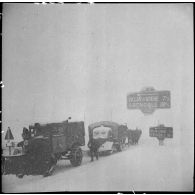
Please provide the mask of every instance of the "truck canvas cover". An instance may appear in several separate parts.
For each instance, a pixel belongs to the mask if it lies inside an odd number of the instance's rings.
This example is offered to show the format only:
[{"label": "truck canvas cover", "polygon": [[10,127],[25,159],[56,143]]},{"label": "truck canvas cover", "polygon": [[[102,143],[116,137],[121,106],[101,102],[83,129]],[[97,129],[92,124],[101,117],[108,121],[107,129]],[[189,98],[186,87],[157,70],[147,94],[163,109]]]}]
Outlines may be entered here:
[{"label": "truck canvas cover", "polygon": [[102,121],[98,122],[91,124],[88,126],[89,135],[90,139],[93,135],[93,131],[97,128],[103,126],[101,127],[106,127],[112,130],[113,139],[114,138],[116,138],[117,140],[118,136],[118,129],[120,125],[117,123],[109,121]]},{"label": "truck canvas cover", "polygon": [[100,138],[105,139],[109,137],[109,132],[113,131],[110,129],[112,128],[101,126],[99,127],[94,128],[93,133],[93,138],[95,139],[99,139]]},{"label": "truck canvas cover", "polygon": [[[41,130],[42,134],[45,137],[47,137],[51,139],[51,146],[54,153],[63,152],[66,148],[70,148],[72,145],[72,144],[76,142],[81,146],[85,145],[85,138],[84,140],[85,134],[84,123],[83,121],[77,122],[68,122],[68,124],[65,120],[65,122],[57,123],[39,124],[38,128]],[[28,128],[31,128],[36,129],[36,126],[32,126]]]}]

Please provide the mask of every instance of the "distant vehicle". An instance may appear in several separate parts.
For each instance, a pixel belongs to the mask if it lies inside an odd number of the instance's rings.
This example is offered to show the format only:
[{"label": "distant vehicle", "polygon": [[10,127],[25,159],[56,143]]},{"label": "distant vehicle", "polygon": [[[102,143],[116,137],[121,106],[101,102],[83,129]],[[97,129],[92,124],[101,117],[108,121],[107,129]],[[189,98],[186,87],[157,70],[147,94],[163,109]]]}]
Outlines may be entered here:
[{"label": "distant vehicle", "polygon": [[129,129],[127,130],[128,140],[128,145],[133,145],[138,144],[140,138],[142,133],[142,130],[140,129],[135,128],[137,129],[133,130],[135,129]]},{"label": "distant vehicle", "polygon": [[35,125],[29,126],[29,130],[26,128],[22,135],[24,140],[17,145],[23,148],[22,153],[18,154],[18,150],[15,155],[7,156],[3,156],[4,167],[3,174],[14,174],[21,178],[25,175],[38,175],[40,174],[46,176],[51,175],[58,160],[62,159],[66,160],[70,160],[72,166],[78,166],[81,164],[83,156],[82,151],[80,147],[85,145],[85,135],[84,122],[69,122],[67,121],[56,123],[43,124],[35,123]]},{"label": "distant vehicle", "polygon": [[97,122],[89,125],[88,127],[89,135],[89,139],[93,139],[98,140],[98,141],[100,144],[99,152],[102,153],[110,154],[117,151],[122,151],[125,146],[125,142],[127,138],[127,126],[125,125],[120,125],[117,123],[109,121],[100,121],[102,122]]}]

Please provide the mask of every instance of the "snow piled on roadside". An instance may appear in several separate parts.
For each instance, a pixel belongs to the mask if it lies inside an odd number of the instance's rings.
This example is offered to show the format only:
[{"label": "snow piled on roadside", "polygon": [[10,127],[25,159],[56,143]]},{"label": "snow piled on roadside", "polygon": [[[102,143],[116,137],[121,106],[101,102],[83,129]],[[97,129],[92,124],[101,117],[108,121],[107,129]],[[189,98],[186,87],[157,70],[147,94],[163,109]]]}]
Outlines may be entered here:
[{"label": "snow piled on roadside", "polygon": [[91,162],[89,157],[85,156],[81,167],[71,167],[69,161],[59,161],[58,165],[53,175],[49,177],[45,178],[41,176],[26,176],[22,179],[19,179],[12,175],[3,176],[3,191],[7,193],[16,192],[43,192],[66,191],[193,191],[193,156],[192,150],[190,145],[182,146],[170,139],[165,140],[165,146],[159,146],[157,138],[154,142],[155,137],[150,139],[142,140],[138,146],[131,146],[123,152],[116,153],[112,155],[100,157],[98,161]]}]

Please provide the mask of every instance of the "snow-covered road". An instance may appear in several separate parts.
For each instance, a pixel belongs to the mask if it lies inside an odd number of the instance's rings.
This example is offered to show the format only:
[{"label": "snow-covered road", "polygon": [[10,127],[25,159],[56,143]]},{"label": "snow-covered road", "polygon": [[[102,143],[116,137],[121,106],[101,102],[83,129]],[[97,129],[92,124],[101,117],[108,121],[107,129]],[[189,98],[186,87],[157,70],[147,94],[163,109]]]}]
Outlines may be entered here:
[{"label": "snow-covered road", "polygon": [[141,141],[139,145],[130,147],[122,152],[113,154],[109,156],[103,156],[97,161],[91,162],[89,157],[85,156],[83,160],[82,166],[74,168],[70,165],[69,161],[59,161],[55,171],[52,176],[45,178],[41,176],[26,176],[22,179],[19,179],[12,175],[4,176],[2,177],[3,187],[3,191],[7,193],[16,192],[38,192],[71,191],[193,191],[193,155],[189,155],[187,146],[181,148],[178,144],[174,144],[171,140],[165,140],[165,146],[159,146],[158,142],[150,139],[150,141]]}]

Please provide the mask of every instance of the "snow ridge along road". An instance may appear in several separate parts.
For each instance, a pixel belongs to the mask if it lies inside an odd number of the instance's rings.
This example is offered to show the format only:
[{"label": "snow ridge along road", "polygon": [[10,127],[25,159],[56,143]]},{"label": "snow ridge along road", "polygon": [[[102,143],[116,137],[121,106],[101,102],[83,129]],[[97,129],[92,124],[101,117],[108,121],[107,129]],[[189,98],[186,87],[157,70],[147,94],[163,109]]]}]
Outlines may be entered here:
[{"label": "snow ridge along road", "polygon": [[12,175],[3,176],[3,192],[9,193],[18,192],[45,192],[68,191],[193,191],[193,185],[192,181],[193,175],[191,172],[193,165],[193,160],[188,158],[188,164],[186,164],[185,155],[177,144],[174,145],[171,141],[167,141],[164,146],[158,146],[158,142],[145,142],[142,140],[139,145],[130,147],[124,151],[107,156],[100,156],[99,161],[90,162],[90,158],[88,156],[84,156],[82,165],[78,167],[71,167],[69,161],[59,161],[55,171],[52,176],[45,178],[41,176],[26,176],[22,179],[18,179],[16,176]]}]

